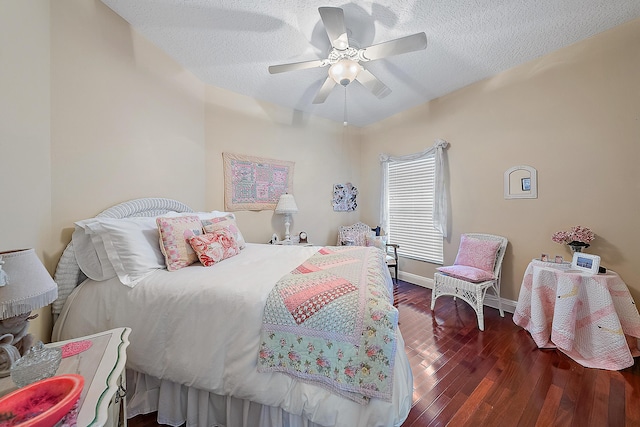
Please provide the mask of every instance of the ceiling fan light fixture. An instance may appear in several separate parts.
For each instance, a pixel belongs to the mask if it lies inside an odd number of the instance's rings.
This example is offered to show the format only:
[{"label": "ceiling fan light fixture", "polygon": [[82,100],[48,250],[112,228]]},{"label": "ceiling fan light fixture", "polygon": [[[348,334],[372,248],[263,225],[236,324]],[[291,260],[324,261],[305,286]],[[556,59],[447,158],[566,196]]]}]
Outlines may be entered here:
[{"label": "ceiling fan light fixture", "polygon": [[346,86],[354,80],[362,69],[362,66],[358,62],[348,58],[344,58],[335,63],[329,68],[328,72],[330,77],[337,83],[341,85]]}]

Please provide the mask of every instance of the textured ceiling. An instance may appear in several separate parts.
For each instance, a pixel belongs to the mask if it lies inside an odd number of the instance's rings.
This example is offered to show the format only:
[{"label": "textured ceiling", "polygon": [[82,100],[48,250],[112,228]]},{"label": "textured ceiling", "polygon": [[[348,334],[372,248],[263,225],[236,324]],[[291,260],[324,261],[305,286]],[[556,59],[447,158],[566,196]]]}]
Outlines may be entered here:
[{"label": "textured ceiling", "polygon": [[316,115],[340,122],[344,120],[345,88],[337,85],[323,104],[312,105],[313,98],[327,76],[327,68],[306,69],[271,75],[268,71],[269,65],[326,58],[330,44],[318,12],[320,6],[343,7],[350,44],[363,47],[420,32],[426,32],[428,42],[427,49],[368,62],[366,68],[391,89],[391,94],[379,100],[356,81],[346,87],[347,120],[353,126],[365,126],[588,37],[640,16],[640,0],[489,0],[477,1],[438,0],[386,1],[381,2],[359,1],[355,2],[284,0],[257,1],[223,0],[101,0],[127,21],[140,33],[206,83],[293,109],[299,112]]}]

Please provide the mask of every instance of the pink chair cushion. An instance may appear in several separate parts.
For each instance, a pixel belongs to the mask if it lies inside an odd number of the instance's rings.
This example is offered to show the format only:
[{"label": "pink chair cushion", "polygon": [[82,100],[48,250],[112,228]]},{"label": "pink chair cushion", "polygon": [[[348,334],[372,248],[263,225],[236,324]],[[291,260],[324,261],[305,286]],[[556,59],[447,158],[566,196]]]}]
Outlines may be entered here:
[{"label": "pink chair cushion", "polygon": [[463,234],[461,237],[461,241],[454,265],[460,265],[477,268],[493,274],[494,264],[495,266],[496,256],[501,244],[499,241],[483,240],[467,236]]},{"label": "pink chair cushion", "polygon": [[459,279],[475,283],[477,283],[495,279],[493,273],[473,267],[462,265],[455,265],[453,266],[440,267],[436,269],[442,273]]}]

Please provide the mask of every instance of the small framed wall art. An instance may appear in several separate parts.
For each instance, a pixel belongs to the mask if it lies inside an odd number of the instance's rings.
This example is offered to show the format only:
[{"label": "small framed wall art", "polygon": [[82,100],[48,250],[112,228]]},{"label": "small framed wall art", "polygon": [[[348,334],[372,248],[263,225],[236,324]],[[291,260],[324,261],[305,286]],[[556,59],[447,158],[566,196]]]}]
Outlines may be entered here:
[{"label": "small framed wall art", "polygon": [[536,169],[530,166],[520,165],[511,168],[504,172],[504,199],[511,199],[537,198],[537,173]]},{"label": "small framed wall art", "polygon": [[337,212],[342,212],[353,211],[357,208],[356,196],[358,195],[358,191],[356,187],[348,182],[344,184],[335,184],[333,191],[333,210]]}]

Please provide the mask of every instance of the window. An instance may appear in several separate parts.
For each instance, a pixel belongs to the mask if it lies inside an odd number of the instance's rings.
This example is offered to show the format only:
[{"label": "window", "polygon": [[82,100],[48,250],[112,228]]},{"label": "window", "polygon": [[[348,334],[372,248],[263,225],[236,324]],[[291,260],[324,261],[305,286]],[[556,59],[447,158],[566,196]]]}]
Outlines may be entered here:
[{"label": "window", "polygon": [[409,258],[439,264],[443,264],[443,236],[434,226],[434,207],[436,174],[435,169],[436,162],[435,153],[415,160],[401,161],[392,161],[388,163],[387,188],[388,229],[389,241],[399,245],[398,255]]}]

